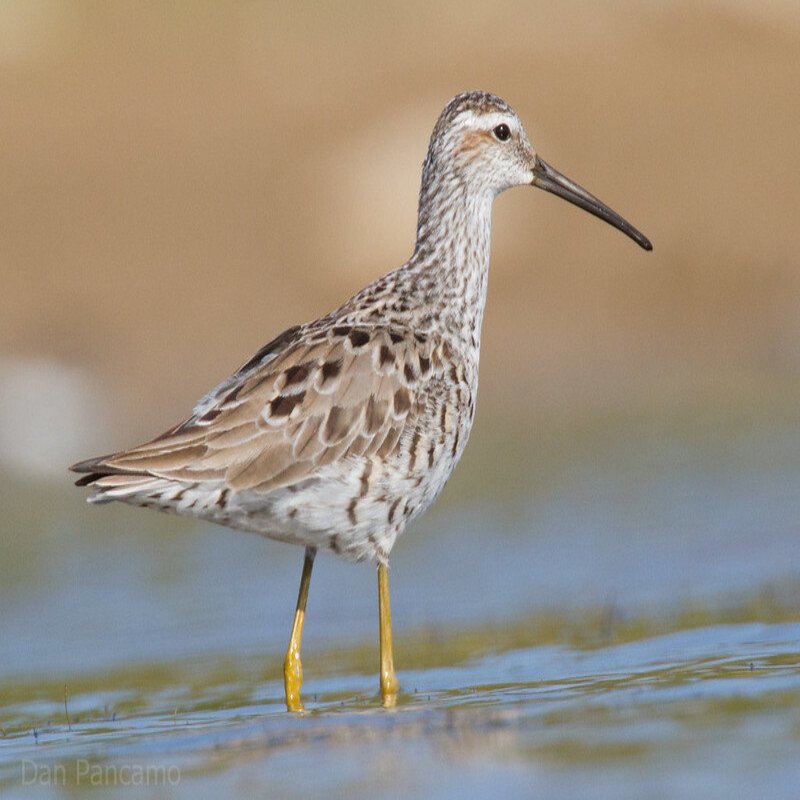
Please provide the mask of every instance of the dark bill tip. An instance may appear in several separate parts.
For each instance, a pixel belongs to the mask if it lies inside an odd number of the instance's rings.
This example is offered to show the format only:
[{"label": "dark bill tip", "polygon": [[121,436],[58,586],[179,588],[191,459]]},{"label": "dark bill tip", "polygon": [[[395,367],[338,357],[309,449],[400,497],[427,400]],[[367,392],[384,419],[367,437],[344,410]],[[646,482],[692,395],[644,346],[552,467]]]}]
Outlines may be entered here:
[{"label": "dark bill tip", "polygon": [[632,239],[645,250],[649,251],[653,249],[652,243],[642,233],[623,218],[587,191],[560,173],[537,156],[533,172],[534,176],[532,185],[554,194],[585,210],[616,228]]}]

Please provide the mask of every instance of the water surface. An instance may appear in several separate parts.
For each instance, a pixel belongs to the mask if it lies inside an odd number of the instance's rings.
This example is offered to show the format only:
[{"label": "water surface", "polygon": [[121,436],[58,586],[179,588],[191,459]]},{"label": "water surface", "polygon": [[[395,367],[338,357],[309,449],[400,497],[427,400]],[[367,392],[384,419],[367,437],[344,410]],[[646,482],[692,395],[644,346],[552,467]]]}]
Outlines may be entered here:
[{"label": "water surface", "polygon": [[293,717],[283,711],[281,667],[303,557],[300,549],[129,508],[85,508],[75,490],[5,481],[6,520],[0,564],[0,786],[4,796],[79,796],[95,782],[122,795],[192,797],[264,793],[278,797],[461,796],[660,797],[798,796],[800,767],[800,432],[789,411],[749,421],[718,414],[614,420],[545,427],[536,447],[509,435],[474,440],[463,470],[440,504],[401,539],[392,557],[392,595],[401,701],[390,713],[377,706],[375,569],[320,556],[314,570],[304,642],[306,715]]}]

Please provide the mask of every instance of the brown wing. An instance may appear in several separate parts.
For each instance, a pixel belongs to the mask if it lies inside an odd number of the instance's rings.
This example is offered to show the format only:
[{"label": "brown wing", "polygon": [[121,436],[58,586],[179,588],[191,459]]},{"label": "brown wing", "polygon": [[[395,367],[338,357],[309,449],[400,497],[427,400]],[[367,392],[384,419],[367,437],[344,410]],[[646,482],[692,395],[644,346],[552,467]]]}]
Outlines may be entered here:
[{"label": "brown wing", "polygon": [[90,473],[78,483],[91,483],[107,475],[148,475],[180,481],[224,481],[231,489],[267,491],[312,477],[317,468],[348,456],[391,453],[418,405],[419,380],[431,366],[423,345],[411,335],[386,329],[351,328],[341,325],[317,342],[294,342],[265,363],[250,362],[199,405],[194,416],[157,439],[133,449],[74,465],[74,471]]}]

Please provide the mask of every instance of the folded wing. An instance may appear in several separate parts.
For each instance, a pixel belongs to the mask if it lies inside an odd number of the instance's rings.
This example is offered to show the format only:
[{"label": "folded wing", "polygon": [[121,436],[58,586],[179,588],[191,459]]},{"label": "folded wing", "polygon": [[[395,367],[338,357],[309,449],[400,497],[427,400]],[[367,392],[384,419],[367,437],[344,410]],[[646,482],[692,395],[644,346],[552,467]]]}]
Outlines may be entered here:
[{"label": "folded wing", "polygon": [[192,417],[156,439],[127,451],[78,463],[70,469],[86,474],[76,483],[99,489],[117,486],[126,479],[153,477],[179,482],[221,482],[233,491],[246,490],[265,492],[310,478],[323,466],[351,456],[390,455],[421,403],[420,380],[431,364],[423,344],[407,333],[384,329],[350,328],[344,325],[319,338],[287,337],[276,354],[266,348],[199,404]]}]

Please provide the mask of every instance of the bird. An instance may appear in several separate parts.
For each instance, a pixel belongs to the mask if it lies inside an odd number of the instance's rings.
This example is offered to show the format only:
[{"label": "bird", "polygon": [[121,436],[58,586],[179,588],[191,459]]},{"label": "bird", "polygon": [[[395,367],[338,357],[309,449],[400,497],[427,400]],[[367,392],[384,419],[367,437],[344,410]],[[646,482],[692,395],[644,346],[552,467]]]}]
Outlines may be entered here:
[{"label": "bird", "polygon": [[289,712],[303,712],[301,642],[312,569],[317,552],[324,549],[349,560],[376,562],[378,577],[380,703],[388,709],[396,705],[399,689],[393,658],[388,564],[396,539],[439,496],[465,449],[475,413],[482,320],[487,292],[493,198],[515,186],[534,186],[564,199],[617,228],[646,250],[653,249],[649,240],[620,215],[544,161],[534,149],[517,114],[504,100],[489,92],[468,91],[451,98],[436,121],[422,169],[415,246],[408,262],[376,279],[326,316],[284,330],[202,398],[184,421],[142,445],[74,464],[69,469],[81,475],[75,485],[90,487],[89,503],[121,502],[197,518],[306,548],[290,640],[283,663],[285,704]]}]

